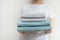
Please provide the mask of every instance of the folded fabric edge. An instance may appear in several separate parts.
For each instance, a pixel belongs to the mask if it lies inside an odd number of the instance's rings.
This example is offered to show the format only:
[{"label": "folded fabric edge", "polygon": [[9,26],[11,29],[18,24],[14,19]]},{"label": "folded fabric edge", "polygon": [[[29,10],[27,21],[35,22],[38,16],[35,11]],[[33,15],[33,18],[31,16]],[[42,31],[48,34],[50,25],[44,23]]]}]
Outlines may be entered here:
[{"label": "folded fabric edge", "polygon": [[49,26],[51,25],[24,25],[20,26],[17,27],[40,27]]},{"label": "folded fabric edge", "polygon": [[30,27],[32,28],[28,27],[29,28],[25,27],[27,28],[23,27],[19,27],[18,26],[17,31],[21,32],[26,31],[39,31],[50,30],[50,27]]}]

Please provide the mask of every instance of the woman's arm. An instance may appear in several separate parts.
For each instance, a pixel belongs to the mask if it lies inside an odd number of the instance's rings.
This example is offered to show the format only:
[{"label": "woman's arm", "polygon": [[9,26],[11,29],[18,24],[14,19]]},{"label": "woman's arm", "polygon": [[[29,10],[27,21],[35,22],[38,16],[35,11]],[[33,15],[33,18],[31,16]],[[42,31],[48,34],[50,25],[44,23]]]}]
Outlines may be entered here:
[{"label": "woman's arm", "polygon": [[50,30],[46,30],[45,33],[46,34],[53,32],[52,31],[52,23],[53,19],[51,18],[49,18],[50,22],[50,25],[51,29]]}]

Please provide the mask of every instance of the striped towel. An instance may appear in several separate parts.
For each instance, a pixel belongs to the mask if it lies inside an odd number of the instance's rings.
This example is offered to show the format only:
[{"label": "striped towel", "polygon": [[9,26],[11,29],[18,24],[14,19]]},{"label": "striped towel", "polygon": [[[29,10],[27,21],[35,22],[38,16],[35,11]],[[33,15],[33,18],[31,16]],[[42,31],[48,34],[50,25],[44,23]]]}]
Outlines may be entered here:
[{"label": "striped towel", "polygon": [[45,15],[46,14],[42,13],[40,14],[30,14],[29,16],[29,14],[22,16],[21,22],[22,21],[42,21],[46,20]]}]

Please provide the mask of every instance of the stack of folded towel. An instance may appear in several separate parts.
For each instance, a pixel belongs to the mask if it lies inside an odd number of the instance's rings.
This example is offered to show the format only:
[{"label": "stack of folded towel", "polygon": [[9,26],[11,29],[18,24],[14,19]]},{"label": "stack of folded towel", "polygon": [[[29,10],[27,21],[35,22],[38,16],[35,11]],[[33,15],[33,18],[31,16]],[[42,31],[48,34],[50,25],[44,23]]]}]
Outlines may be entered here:
[{"label": "stack of folded towel", "polygon": [[35,15],[27,15],[26,17],[26,15],[22,17],[21,21],[18,22],[18,26],[17,30],[20,32],[29,31],[39,31],[46,30],[50,30],[50,23],[49,19],[46,19],[44,14],[41,14],[37,16],[37,14]]}]

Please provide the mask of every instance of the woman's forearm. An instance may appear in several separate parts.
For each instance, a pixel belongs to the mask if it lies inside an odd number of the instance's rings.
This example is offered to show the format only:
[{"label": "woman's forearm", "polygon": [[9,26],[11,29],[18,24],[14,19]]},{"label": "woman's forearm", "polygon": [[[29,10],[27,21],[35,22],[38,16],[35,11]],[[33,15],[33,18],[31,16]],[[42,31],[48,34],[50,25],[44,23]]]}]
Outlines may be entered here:
[{"label": "woman's forearm", "polygon": [[50,26],[52,27],[52,18],[49,18],[50,22]]}]

